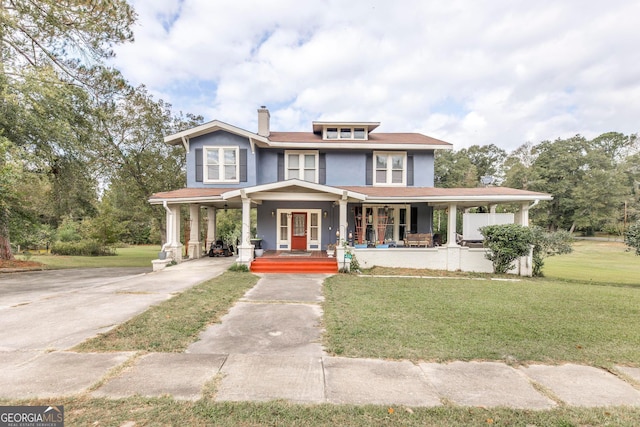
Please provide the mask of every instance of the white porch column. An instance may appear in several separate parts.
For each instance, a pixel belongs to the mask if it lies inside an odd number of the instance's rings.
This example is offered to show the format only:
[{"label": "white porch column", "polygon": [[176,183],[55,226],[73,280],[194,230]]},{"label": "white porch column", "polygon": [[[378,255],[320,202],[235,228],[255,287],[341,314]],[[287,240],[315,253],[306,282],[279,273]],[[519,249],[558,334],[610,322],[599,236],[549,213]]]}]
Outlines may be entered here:
[{"label": "white porch column", "polygon": [[[345,269],[345,248],[347,243],[348,235],[347,210],[347,202],[346,195],[343,199],[339,200],[339,223],[338,230],[340,234],[336,242],[336,258],[338,262],[339,268],[341,270]],[[346,242],[343,247],[342,242]]]},{"label": "white porch column", "polygon": [[242,232],[240,245],[238,247],[238,252],[239,256],[236,262],[248,264],[253,260],[253,250],[254,246],[250,244],[250,216],[251,200],[247,197],[242,197]]},{"label": "white porch column", "polygon": [[167,221],[171,222],[171,226],[167,225],[167,231],[171,233],[171,234],[167,236],[167,241],[169,242],[168,251],[171,252],[171,258],[177,262],[182,262],[182,253],[183,245],[180,239],[180,205],[170,205],[169,208],[172,213],[167,215]]},{"label": "white porch column", "polygon": [[456,239],[457,229],[457,204],[450,204],[448,208],[448,233],[447,246],[458,246]]},{"label": "white porch column", "polygon": [[[340,232],[340,240],[347,240],[348,227],[347,218],[347,200],[339,200],[339,225],[338,229]],[[341,242],[335,242],[339,244]]]},{"label": "white porch column", "polygon": [[205,252],[209,249],[212,243],[216,242],[216,215],[217,211],[215,207],[207,207],[207,230],[206,243],[206,247]]},{"label": "white porch column", "polygon": [[527,226],[529,225],[529,204],[524,202],[521,206],[520,210],[516,213],[515,218],[515,223],[520,225]]},{"label": "white porch column", "polygon": [[192,204],[189,206],[190,212],[190,236],[188,248],[188,252],[190,259],[197,259],[202,257],[202,249],[200,240],[200,206],[196,204]]},{"label": "white porch column", "polygon": [[457,204],[450,204],[448,208],[448,237],[446,251],[447,249],[447,271],[456,271],[460,270],[461,262],[461,248],[457,243]]}]

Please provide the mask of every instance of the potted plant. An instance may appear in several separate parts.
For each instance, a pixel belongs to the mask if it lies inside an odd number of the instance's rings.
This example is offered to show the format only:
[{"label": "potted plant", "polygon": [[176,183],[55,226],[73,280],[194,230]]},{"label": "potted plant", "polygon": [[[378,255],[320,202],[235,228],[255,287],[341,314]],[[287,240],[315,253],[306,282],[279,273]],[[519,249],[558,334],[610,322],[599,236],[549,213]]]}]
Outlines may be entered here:
[{"label": "potted plant", "polygon": [[327,254],[329,258],[334,257],[335,253],[336,245],[332,243],[331,243],[327,245]]}]

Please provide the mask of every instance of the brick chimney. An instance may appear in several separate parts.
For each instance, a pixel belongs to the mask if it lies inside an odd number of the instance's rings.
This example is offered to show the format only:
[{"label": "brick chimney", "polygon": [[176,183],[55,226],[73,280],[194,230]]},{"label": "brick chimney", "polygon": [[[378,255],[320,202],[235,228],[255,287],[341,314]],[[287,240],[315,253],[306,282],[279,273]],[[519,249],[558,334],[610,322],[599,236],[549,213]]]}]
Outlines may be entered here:
[{"label": "brick chimney", "polygon": [[266,137],[269,137],[270,133],[270,115],[269,111],[266,106],[261,106],[258,110],[258,135]]}]

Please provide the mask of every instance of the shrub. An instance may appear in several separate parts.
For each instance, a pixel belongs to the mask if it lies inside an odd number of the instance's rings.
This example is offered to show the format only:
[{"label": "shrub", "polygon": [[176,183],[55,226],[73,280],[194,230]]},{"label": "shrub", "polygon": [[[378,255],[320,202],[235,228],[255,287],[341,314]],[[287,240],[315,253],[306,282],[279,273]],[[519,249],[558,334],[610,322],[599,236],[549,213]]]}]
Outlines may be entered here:
[{"label": "shrub", "polygon": [[632,224],[629,228],[625,233],[625,244],[629,247],[628,250],[634,249],[636,255],[640,255],[640,221],[635,222],[637,223]]},{"label": "shrub", "polygon": [[528,254],[533,243],[533,234],[530,228],[515,224],[508,224],[504,225],[493,225],[480,228],[480,232],[484,235],[484,246],[490,249],[485,257],[493,262],[494,273],[499,274],[504,274],[513,268],[513,262],[519,258]]},{"label": "shrub", "polygon": [[248,265],[239,263],[234,263],[234,264],[230,266],[228,270],[230,271],[237,272],[249,272],[249,268]]},{"label": "shrub", "polygon": [[51,249],[51,253],[57,255],[84,256],[107,256],[116,255],[114,249],[110,247],[102,245],[98,242],[93,240],[80,240],[82,241],[63,242],[59,241],[54,243]]},{"label": "shrub", "polygon": [[572,252],[572,246],[573,238],[571,234],[567,231],[562,230],[554,232],[547,232],[540,227],[531,227],[533,235],[533,267],[532,272],[533,276],[542,276],[542,269],[544,265],[544,258],[556,255],[565,254]]}]

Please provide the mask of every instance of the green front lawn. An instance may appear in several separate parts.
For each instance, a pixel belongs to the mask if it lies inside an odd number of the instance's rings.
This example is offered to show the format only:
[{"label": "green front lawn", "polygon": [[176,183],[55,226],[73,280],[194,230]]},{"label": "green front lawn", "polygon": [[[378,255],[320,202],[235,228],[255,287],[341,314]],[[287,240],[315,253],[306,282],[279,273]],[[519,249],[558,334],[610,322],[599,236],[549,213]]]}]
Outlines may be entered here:
[{"label": "green front lawn", "polygon": [[495,281],[483,280],[355,277],[341,275],[328,278],[324,288],[325,300],[324,315],[326,330],[325,344],[329,352],[340,356],[443,361],[458,360],[495,360],[527,362],[559,363],[565,361],[602,366],[618,363],[640,364],[640,288],[597,286],[549,280]]},{"label": "green front lawn", "polygon": [[67,256],[46,254],[42,255],[35,254],[27,257],[23,255],[17,255],[16,259],[35,261],[43,264],[48,268],[56,269],[71,268],[88,268],[111,267],[147,267],[151,270],[151,260],[157,259],[160,246],[156,245],[142,245],[123,248],[116,248],[116,256]]},{"label": "green front lawn", "polygon": [[600,283],[610,285],[634,285],[640,287],[640,256],[635,255],[634,251],[627,251],[625,243],[610,241],[594,241],[578,240],[573,245],[573,253],[549,258],[545,260],[545,266],[543,271],[546,277],[552,279],[559,279],[587,283]]},{"label": "green front lawn", "polygon": [[[535,411],[500,408],[482,408],[445,406],[434,408],[409,408],[397,406],[312,405],[291,404],[279,401],[271,402],[214,402],[207,398],[194,402],[176,401],[170,398],[150,398],[134,397],[127,399],[115,400],[80,397],[56,400],[56,405],[64,405],[66,426],[87,426],[116,427],[126,425],[145,426],[302,426],[306,427],[325,426],[365,427],[376,426],[502,426],[636,426],[640,424],[640,412],[635,408],[559,408],[547,411]],[[39,400],[12,402],[0,400],[0,404],[50,405],[52,400]]]}]

